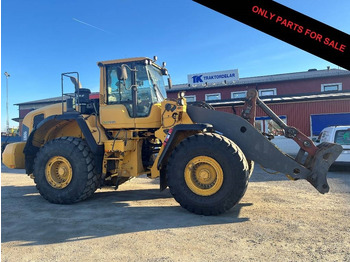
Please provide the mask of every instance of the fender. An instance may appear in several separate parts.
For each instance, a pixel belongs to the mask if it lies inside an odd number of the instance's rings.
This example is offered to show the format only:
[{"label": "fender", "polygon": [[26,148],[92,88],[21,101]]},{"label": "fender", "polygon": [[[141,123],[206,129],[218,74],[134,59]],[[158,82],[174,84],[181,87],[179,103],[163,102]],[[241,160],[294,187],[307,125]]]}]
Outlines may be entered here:
[{"label": "fender", "polygon": [[157,165],[157,169],[160,170],[160,190],[164,190],[167,186],[166,177],[165,166],[168,158],[173,150],[180,141],[187,137],[200,132],[214,132],[212,124],[202,123],[198,123],[196,124],[181,124],[177,125],[172,129],[171,133],[168,138],[168,140],[164,142],[163,146],[164,148],[159,157]]},{"label": "fender", "polygon": [[35,134],[40,131],[45,129],[45,125],[47,125],[51,122],[50,126],[58,124],[64,121],[76,121],[90,149],[95,156],[96,165],[99,171],[103,170],[102,169],[102,158],[104,150],[103,145],[98,145],[93,137],[89,128],[82,115],[78,113],[68,113],[70,114],[57,115],[53,115],[46,118],[39,123],[31,133],[28,139],[23,151],[25,155],[25,165],[26,173],[29,174],[33,173],[34,163],[34,159],[38,150],[39,152],[40,147],[33,145]]}]

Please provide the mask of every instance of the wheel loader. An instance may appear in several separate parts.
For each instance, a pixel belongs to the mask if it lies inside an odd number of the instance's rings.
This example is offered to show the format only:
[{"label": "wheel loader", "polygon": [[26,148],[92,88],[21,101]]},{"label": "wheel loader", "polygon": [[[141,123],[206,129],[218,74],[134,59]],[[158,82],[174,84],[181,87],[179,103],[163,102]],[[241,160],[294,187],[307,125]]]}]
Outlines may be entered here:
[{"label": "wheel loader", "polygon": [[[326,175],[330,166],[342,151],[341,145],[326,143],[315,146],[312,141],[297,129],[286,125],[257,95],[257,90],[249,89],[241,115],[216,111],[207,104],[191,105],[187,103],[183,92],[179,92],[177,99],[168,99],[163,78],[168,76],[168,87],[171,88],[171,81],[166,68],[157,64],[155,59],[141,57],[98,62],[100,73],[100,90],[98,99],[90,99],[90,90],[81,87],[78,73],[73,72],[61,74],[62,102],[30,112],[23,120],[22,142],[9,144],[3,154],[3,161],[6,166],[12,168],[25,168],[27,174],[32,177],[40,194],[50,202],[58,204],[72,204],[90,197],[100,186],[118,186],[131,178],[146,174],[149,178],[159,178],[161,191],[168,187],[171,193],[179,204],[190,212],[205,215],[218,215],[230,209],[240,201],[246,190],[255,163],[284,174],[292,180],[307,179],[321,194],[329,191]],[[256,107],[261,107],[283,130],[286,137],[294,140],[300,147],[298,155],[294,158],[282,152],[270,141],[271,137],[257,130],[254,126]],[[69,80],[73,81],[74,92],[64,93]]]}]

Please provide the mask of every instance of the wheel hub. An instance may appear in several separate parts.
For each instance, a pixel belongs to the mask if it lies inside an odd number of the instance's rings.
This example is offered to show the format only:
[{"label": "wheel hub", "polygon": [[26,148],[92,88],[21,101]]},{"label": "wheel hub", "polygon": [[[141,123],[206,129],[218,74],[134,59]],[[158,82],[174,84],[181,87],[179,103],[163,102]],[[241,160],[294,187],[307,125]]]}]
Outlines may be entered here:
[{"label": "wheel hub", "polygon": [[184,175],[187,186],[191,189],[191,191],[199,195],[204,196],[209,196],[215,194],[221,188],[223,181],[223,172],[221,167],[217,161],[210,157],[204,156],[200,156],[192,159],[186,166]]},{"label": "wheel hub", "polygon": [[60,167],[58,171],[58,173],[60,176],[64,176],[65,175],[67,171],[65,167]]},{"label": "wheel hub", "polygon": [[199,174],[200,179],[204,181],[206,181],[210,178],[210,174],[208,170],[202,170]]},{"label": "wheel hub", "polygon": [[68,186],[68,185],[71,181],[72,177],[72,168],[69,161],[65,158],[61,156],[54,156],[47,162],[45,170],[45,176],[48,183],[54,188],[58,189],[62,189]]}]

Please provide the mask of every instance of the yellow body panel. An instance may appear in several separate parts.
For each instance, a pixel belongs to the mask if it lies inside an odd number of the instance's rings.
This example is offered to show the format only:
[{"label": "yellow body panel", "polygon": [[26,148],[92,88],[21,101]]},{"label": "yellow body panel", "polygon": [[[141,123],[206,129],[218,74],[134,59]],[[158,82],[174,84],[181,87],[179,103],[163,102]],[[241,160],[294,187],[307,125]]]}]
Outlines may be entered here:
[{"label": "yellow body panel", "polygon": [[[61,115],[62,113],[62,104],[60,103],[56,103],[58,104],[55,104],[43,107],[35,110],[28,113],[23,120],[23,124],[28,127],[29,127],[29,135],[33,130],[33,126],[34,118],[36,115],[43,114],[44,116],[44,118],[46,118],[52,115]],[[64,111],[65,109],[65,103],[64,105]]]},{"label": "yellow body panel", "polygon": [[[33,140],[33,145],[39,147],[48,141],[59,137],[66,136],[71,136],[81,138],[83,138],[83,135],[76,121],[73,119],[71,120],[52,120],[44,124],[36,133]],[[33,125],[35,115],[43,114],[45,119],[46,118],[53,115],[62,115],[62,104],[58,103],[35,110],[27,114],[22,123],[29,128],[29,135],[33,130]],[[83,115],[90,130],[96,142],[96,143],[100,144],[107,140],[105,133],[103,129],[95,115]],[[64,105],[64,111],[65,109],[65,103]]]},{"label": "yellow body panel", "polygon": [[161,104],[154,104],[151,109],[149,116],[140,118],[135,118],[135,128],[159,128],[161,125]]},{"label": "yellow body panel", "polygon": [[40,146],[47,142],[48,141],[57,138],[65,136],[71,136],[75,137],[82,138],[82,133],[76,121],[70,120],[72,121],[62,121],[52,120],[43,125],[40,129],[36,131],[33,141],[33,145]]},{"label": "yellow body panel", "polygon": [[142,140],[132,140],[129,142],[128,140],[128,143],[132,143],[134,148],[134,150],[128,151],[125,153],[122,164],[121,165],[121,169],[120,176],[133,177],[135,177],[145,173],[145,171],[142,164],[142,158],[141,154],[142,148]]},{"label": "yellow body panel", "polygon": [[100,121],[103,127],[107,129],[115,129],[138,128],[159,128],[161,125],[161,104],[154,104],[152,107],[149,115],[145,117],[135,118],[131,118],[125,106],[120,104],[116,104],[114,105],[101,105],[100,110]]},{"label": "yellow body panel", "polygon": [[143,141],[139,139],[128,139],[125,143],[125,140],[109,140],[104,143],[105,154],[104,155],[103,172],[106,172],[107,161],[116,161],[116,170],[110,170],[108,171],[115,174],[113,176],[117,175],[124,177],[135,177],[146,173],[143,167],[142,162],[142,158],[141,154]]},{"label": "yellow body panel", "polygon": [[[78,124],[74,119],[66,120],[51,119],[42,125],[35,133],[32,143],[35,147],[40,147],[50,140],[61,137],[66,136],[70,136],[80,138],[84,138],[83,134]],[[82,115],[85,119],[86,123],[92,134],[97,144],[101,144],[107,140],[103,127],[99,124],[99,120],[97,119],[95,115]],[[29,127],[30,132],[32,132],[33,122],[34,117],[39,114],[44,113],[45,118],[51,115],[57,115],[61,114],[60,106],[59,108],[57,104],[47,107],[47,112],[43,112],[39,110],[32,111],[30,116],[25,118],[24,124]]]},{"label": "yellow body panel", "polygon": [[120,104],[117,104],[113,105],[100,105],[100,122],[104,128],[108,129],[135,128],[135,123],[134,119],[130,117],[127,110],[125,106]]},{"label": "yellow body panel", "polygon": [[[178,105],[177,101],[167,100],[162,102],[161,107],[161,118],[160,116],[161,122],[161,126],[155,133],[156,137],[160,139],[163,142],[167,134],[165,131],[177,125],[182,124],[193,124],[193,122],[188,115],[186,111],[187,107],[186,101],[184,98],[184,105],[182,106]],[[169,104],[177,108],[173,111],[167,111],[165,108],[166,104]]]},{"label": "yellow body panel", "polygon": [[[167,130],[172,128],[179,124],[193,124],[193,122],[188,115],[186,111],[187,107],[186,99],[183,99],[183,106],[179,105],[177,101],[170,100],[166,100],[161,103],[161,118],[160,116],[161,123],[161,127],[155,132],[155,136],[161,141],[164,142],[165,138],[168,134]],[[164,144],[160,150],[160,151],[151,168],[151,178],[156,178],[160,176],[160,172],[157,167],[160,155],[161,155],[164,149]],[[172,111],[166,111],[166,104],[170,104],[171,106],[177,108]],[[185,139],[185,136],[181,138]]]},{"label": "yellow body panel", "polygon": [[124,152],[125,150],[125,142],[122,140],[109,140],[105,142],[104,143],[104,151],[109,153],[114,152]]},{"label": "yellow body panel", "polygon": [[21,169],[25,168],[25,156],[23,152],[26,143],[24,142],[20,142],[16,143],[12,143],[7,145],[2,155],[2,160],[5,165],[10,168],[15,169]]},{"label": "yellow body panel", "polygon": [[[92,134],[96,143],[100,145],[104,143],[103,142],[108,140],[103,127],[100,123],[98,117],[94,115],[86,116],[84,115],[86,123]],[[80,131],[80,128],[79,129]]]}]

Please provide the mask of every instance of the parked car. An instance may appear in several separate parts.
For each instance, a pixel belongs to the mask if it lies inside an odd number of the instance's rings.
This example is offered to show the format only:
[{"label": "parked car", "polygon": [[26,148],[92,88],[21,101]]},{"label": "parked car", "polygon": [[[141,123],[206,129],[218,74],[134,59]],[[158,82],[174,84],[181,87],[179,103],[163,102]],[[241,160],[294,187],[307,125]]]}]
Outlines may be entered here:
[{"label": "parked car", "polygon": [[322,143],[323,142],[329,142],[336,143],[342,145],[343,149],[342,153],[339,156],[334,163],[334,164],[343,165],[349,165],[350,167],[350,126],[346,125],[348,126],[332,126],[324,128],[321,132],[316,142]]}]

